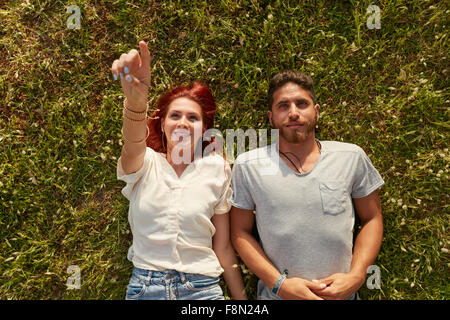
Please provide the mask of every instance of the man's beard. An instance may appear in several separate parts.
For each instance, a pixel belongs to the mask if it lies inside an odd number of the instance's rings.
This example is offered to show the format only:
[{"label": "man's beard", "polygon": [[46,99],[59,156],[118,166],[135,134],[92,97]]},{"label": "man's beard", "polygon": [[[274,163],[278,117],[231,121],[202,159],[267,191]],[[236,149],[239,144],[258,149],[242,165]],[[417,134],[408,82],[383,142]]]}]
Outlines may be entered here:
[{"label": "man's beard", "polygon": [[282,125],[278,125],[274,123],[274,128],[279,130],[279,134],[286,142],[295,144],[300,143],[305,141],[314,133],[317,122],[317,114],[314,120],[312,121],[305,120],[300,123],[304,124],[302,128],[298,130],[294,130],[287,128]]}]

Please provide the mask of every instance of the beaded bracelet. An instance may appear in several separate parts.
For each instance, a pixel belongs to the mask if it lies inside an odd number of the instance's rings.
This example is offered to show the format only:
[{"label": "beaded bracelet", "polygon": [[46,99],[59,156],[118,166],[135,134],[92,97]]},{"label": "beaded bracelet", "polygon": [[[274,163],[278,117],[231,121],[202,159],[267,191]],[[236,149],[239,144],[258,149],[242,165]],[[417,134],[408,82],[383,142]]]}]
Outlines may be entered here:
[{"label": "beaded bracelet", "polygon": [[144,121],[148,118],[147,114],[144,118],[140,119],[136,119],[130,118],[130,117],[126,115],[125,110],[123,113],[124,118],[125,118],[131,121],[138,122]]}]

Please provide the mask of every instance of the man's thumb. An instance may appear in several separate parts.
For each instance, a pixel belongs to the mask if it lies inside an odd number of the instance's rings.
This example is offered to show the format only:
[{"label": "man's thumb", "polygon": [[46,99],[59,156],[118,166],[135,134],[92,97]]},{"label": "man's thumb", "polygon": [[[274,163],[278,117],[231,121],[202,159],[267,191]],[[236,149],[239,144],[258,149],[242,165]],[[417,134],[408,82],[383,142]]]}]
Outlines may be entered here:
[{"label": "man's thumb", "polygon": [[312,289],[319,290],[323,289],[327,287],[327,284],[325,283],[321,283],[317,280],[312,280],[312,282],[310,282],[310,284],[309,288]]}]

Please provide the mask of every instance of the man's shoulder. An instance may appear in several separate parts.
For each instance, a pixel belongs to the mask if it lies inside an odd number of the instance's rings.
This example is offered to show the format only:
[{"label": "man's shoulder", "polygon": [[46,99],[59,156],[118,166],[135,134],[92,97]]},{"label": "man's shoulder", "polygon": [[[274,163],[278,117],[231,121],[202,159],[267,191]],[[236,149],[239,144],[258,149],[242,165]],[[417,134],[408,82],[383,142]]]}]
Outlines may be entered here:
[{"label": "man's shoulder", "polygon": [[241,164],[239,165],[248,164],[254,162],[257,160],[259,161],[264,159],[268,159],[271,157],[271,153],[272,149],[276,147],[275,144],[272,144],[267,146],[253,149],[247,152],[240,154],[235,160],[234,164]]},{"label": "man's shoulder", "polygon": [[324,151],[328,153],[353,153],[358,154],[362,152],[363,152],[362,148],[355,144],[351,143],[335,141],[320,141],[321,144]]}]

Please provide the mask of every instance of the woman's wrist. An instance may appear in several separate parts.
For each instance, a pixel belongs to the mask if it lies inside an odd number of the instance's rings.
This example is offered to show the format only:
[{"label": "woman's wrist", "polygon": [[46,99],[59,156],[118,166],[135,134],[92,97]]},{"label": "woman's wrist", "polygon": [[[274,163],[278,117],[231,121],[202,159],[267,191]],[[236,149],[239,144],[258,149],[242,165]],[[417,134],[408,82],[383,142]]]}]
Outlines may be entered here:
[{"label": "woman's wrist", "polygon": [[123,102],[123,106],[125,111],[132,113],[130,114],[138,115],[142,115],[147,113],[148,106],[147,104],[141,105],[143,104],[130,105],[130,104],[127,98],[125,98]]}]

